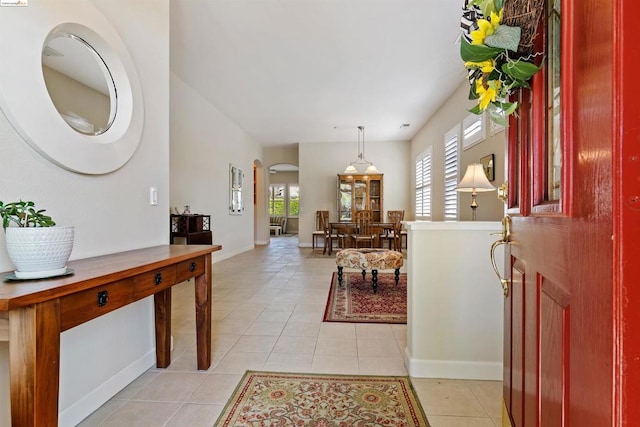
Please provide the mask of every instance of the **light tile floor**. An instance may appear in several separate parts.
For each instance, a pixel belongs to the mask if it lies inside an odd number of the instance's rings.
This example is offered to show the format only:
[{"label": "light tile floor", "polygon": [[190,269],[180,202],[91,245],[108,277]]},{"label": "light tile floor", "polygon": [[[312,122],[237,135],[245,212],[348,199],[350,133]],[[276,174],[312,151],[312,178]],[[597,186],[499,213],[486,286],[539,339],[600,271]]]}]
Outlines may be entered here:
[{"label": "light tile floor", "polygon": [[[298,248],[298,237],[284,236],[271,238],[271,243],[213,265],[213,310],[212,367],[207,371],[197,371],[196,364],[192,282],[174,286],[172,321],[174,347],[171,364],[166,370],[151,368],[82,422],[80,426],[190,426],[212,426],[246,369],[292,372],[394,375],[407,375],[402,356],[406,345],[406,325],[322,323],[331,274],[335,269],[334,259],[309,257],[311,248]],[[479,381],[411,378],[432,427],[500,427],[502,382],[496,381]]]}]

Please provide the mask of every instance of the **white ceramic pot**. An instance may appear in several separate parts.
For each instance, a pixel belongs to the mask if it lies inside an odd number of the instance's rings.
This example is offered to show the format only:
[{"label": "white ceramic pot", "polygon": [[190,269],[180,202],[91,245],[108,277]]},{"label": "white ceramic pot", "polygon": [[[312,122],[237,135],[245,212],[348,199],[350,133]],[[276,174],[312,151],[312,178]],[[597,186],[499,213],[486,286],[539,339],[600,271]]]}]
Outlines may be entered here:
[{"label": "white ceramic pot", "polygon": [[66,264],[72,251],[74,239],[74,226],[55,226],[53,227],[9,227],[5,230],[6,238],[6,245],[9,258],[16,268],[15,274],[16,278],[25,279],[50,277],[65,274],[66,270]]}]

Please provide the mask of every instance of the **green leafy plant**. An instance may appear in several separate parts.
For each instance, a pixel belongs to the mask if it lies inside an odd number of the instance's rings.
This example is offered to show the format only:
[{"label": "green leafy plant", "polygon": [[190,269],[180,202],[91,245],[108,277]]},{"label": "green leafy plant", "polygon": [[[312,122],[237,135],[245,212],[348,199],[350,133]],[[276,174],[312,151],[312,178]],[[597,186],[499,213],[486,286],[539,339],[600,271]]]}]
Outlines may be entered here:
[{"label": "green leafy plant", "polygon": [[524,55],[518,52],[521,36],[521,27],[503,25],[503,3],[510,0],[468,0],[463,11],[463,35],[461,42],[460,54],[469,73],[470,90],[469,99],[478,100],[478,104],[469,111],[476,114],[488,111],[489,117],[496,123],[508,126],[507,116],[515,112],[518,106],[517,102],[508,102],[509,95],[517,89],[529,87],[529,80],[541,68],[533,62],[539,54],[530,54]]},{"label": "green leafy plant", "polygon": [[44,214],[45,210],[36,210],[34,202],[21,200],[17,202],[10,202],[5,204],[0,200],[0,216],[2,219],[2,225],[5,230],[12,223],[16,224],[19,227],[50,227],[55,225],[55,223],[51,217]]}]

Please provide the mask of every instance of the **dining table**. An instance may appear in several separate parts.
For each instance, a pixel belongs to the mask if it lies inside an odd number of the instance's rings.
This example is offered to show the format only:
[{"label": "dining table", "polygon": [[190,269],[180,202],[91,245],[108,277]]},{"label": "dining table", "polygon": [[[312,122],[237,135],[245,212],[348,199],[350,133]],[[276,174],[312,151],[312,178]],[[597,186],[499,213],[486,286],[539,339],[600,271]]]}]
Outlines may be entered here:
[{"label": "dining table", "polygon": [[[354,222],[329,222],[329,236],[337,235],[339,244],[343,248],[353,248],[355,241],[352,236],[358,232],[358,224]],[[375,222],[370,224],[371,233],[376,235],[373,246],[377,248],[381,248],[383,239],[394,227],[394,223]],[[331,255],[333,247],[331,236],[329,239],[328,250],[329,255]]]}]

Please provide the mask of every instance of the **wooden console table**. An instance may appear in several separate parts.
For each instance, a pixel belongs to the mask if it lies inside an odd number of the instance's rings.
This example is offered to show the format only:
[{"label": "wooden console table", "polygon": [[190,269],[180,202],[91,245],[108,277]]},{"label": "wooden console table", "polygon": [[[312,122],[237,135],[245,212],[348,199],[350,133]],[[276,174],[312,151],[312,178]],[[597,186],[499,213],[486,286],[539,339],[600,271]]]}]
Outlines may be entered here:
[{"label": "wooden console table", "polygon": [[8,317],[8,327],[12,426],[58,426],[60,333],[71,328],[146,297],[153,295],[155,308],[156,358],[159,369],[170,365],[171,310],[171,287],[194,277],[197,345],[197,367],[201,370],[209,369],[211,361],[211,253],[222,249],[219,245],[198,246],[166,245],[68,262],[68,267],[74,270],[74,275],[33,281],[0,283],[0,322]]}]

